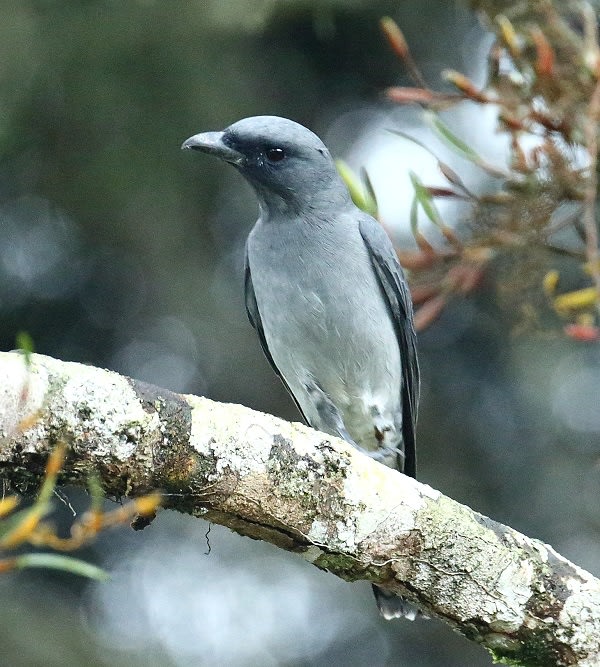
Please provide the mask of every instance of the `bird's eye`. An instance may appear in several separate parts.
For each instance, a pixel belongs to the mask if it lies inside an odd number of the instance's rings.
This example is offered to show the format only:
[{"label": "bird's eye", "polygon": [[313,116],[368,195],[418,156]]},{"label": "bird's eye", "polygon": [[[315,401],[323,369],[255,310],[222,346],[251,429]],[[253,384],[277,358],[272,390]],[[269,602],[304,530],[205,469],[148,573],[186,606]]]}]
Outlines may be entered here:
[{"label": "bird's eye", "polygon": [[284,150],[280,148],[268,148],[265,153],[267,158],[270,162],[278,162],[283,160],[286,156]]}]

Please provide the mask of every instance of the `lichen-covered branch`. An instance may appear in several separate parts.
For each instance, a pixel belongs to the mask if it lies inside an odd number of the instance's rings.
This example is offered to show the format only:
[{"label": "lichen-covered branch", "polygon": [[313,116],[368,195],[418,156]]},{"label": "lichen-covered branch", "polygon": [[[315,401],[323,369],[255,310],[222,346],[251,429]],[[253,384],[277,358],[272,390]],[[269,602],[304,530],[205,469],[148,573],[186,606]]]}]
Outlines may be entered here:
[{"label": "lichen-covered branch", "polygon": [[204,398],[175,394],[101,369],[36,355],[0,353],[0,475],[15,487],[32,492],[40,480],[48,453],[59,442],[67,444],[69,452],[63,469],[65,482],[84,485],[91,472],[99,476],[107,495],[136,496],[156,487],[164,490],[168,506],[227,526],[238,532],[301,554],[309,561],[347,580],[368,579],[416,601],[430,614],[439,617],[471,639],[486,646],[497,658],[524,665],[600,665],[600,581],[555,553],[552,548],[482,516],[434,490],[372,460],[341,441],[298,424],[293,424],[235,405],[219,404]]}]

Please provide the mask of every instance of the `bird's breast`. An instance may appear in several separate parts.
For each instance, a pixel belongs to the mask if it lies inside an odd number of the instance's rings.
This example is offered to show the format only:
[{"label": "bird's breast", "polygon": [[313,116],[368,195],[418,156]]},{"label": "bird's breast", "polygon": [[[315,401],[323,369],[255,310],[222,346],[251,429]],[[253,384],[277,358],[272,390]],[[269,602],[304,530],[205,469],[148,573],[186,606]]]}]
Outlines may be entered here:
[{"label": "bird's breast", "polygon": [[310,412],[305,404],[309,399],[304,388],[308,379],[314,379],[344,416],[347,428],[367,447],[374,443],[364,442],[374,433],[372,413],[387,414],[390,421],[399,410],[401,383],[401,360],[396,335],[386,302],[360,234],[347,229],[338,235],[321,236],[317,242],[290,234],[254,232],[249,239],[248,256],[253,285],[267,343],[274,361],[305,413]]},{"label": "bird's breast", "polygon": [[385,324],[389,322],[386,306],[362,239],[350,229],[336,235],[334,230],[320,231],[318,238],[311,238],[304,229],[294,236],[293,230],[280,228],[253,234],[249,241],[249,263],[258,306],[267,338],[274,337],[302,349],[311,343],[311,353],[322,358],[325,353],[336,356],[342,343],[342,354],[346,359],[352,351],[364,351],[370,339],[379,339],[378,329],[385,330]]}]

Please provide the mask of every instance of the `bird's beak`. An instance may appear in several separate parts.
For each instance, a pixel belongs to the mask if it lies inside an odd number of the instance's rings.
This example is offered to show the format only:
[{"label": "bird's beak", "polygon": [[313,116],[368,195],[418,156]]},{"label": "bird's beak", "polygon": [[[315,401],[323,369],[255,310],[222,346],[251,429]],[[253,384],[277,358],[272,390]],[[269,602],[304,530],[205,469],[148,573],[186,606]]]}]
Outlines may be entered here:
[{"label": "bird's beak", "polygon": [[208,132],[197,134],[184,141],[181,147],[183,149],[198,150],[206,153],[213,154],[222,159],[235,165],[240,165],[244,159],[244,155],[228,146],[223,141],[223,132],[215,131],[217,132]]}]

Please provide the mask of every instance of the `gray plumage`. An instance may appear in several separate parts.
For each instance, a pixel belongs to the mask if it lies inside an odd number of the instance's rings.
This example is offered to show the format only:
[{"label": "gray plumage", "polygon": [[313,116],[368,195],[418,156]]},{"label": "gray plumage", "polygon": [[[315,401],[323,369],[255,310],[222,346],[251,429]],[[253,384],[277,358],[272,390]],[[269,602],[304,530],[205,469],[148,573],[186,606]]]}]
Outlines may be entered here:
[{"label": "gray plumage", "polygon": [[[189,138],[182,147],[212,153],[233,164],[253,186],[259,199],[260,216],[249,236],[246,248],[245,291],[247,312],[267,358],[292,395],[307,422],[316,429],[339,436],[376,459],[413,477],[416,471],[415,438],[419,389],[419,376],[411,301],[404,275],[388,237],[377,222],[354,205],[327,149],[318,137],[303,126],[281,117],[263,116],[244,119],[219,132],[202,133]],[[385,618],[403,616],[414,618],[417,610],[401,598],[374,586],[379,609]]]}]

